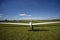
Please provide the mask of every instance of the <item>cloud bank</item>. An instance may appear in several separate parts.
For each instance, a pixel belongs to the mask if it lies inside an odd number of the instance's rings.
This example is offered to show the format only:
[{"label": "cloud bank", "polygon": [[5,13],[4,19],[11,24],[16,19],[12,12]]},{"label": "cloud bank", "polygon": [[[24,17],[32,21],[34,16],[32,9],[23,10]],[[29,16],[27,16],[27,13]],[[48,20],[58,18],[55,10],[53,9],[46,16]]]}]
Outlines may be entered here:
[{"label": "cloud bank", "polygon": [[27,16],[28,17],[32,15],[28,14],[22,13],[24,14],[20,14],[18,15],[24,17]]}]

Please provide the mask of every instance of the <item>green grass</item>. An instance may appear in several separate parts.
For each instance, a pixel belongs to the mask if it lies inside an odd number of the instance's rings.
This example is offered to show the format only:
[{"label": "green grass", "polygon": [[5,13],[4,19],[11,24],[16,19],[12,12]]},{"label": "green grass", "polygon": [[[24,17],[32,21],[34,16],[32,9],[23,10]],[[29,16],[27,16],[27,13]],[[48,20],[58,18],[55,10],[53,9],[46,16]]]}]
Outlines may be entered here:
[{"label": "green grass", "polygon": [[[55,21],[60,22],[60,20],[32,20],[33,23],[45,22],[57,22]],[[29,23],[31,21],[29,20],[21,20],[19,21],[6,21],[7,22],[19,23]],[[5,21],[4,21],[4,22],[5,22]]]},{"label": "green grass", "polygon": [[56,24],[52,24],[42,25],[38,25],[34,26],[35,31],[29,31],[30,29],[30,27],[28,26],[23,25],[25,26],[22,25],[16,25],[4,24],[0,24],[0,40],[60,40],[60,23]]}]

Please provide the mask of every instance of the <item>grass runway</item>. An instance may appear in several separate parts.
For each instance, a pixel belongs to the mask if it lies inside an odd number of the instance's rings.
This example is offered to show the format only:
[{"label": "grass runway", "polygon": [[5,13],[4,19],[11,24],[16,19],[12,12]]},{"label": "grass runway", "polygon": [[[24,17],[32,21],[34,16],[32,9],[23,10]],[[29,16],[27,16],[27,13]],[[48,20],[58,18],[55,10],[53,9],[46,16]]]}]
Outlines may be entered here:
[{"label": "grass runway", "polygon": [[34,26],[35,31],[34,29],[34,31],[31,31],[30,27],[27,25],[28,26],[24,25],[17,25],[5,24],[0,24],[0,40],[60,40],[60,23],[55,23],[57,24],[52,24],[42,25],[38,25]]}]

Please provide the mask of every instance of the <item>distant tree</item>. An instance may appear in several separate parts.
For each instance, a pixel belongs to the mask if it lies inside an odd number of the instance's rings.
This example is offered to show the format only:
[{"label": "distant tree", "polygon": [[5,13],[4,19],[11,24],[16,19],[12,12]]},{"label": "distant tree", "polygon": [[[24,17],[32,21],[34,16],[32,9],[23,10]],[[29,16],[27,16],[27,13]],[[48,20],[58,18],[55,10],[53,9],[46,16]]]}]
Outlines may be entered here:
[{"label": "distant tree", "polygon": [[7,18],[5,21],[4,19],[4,22],[8,22]]}]

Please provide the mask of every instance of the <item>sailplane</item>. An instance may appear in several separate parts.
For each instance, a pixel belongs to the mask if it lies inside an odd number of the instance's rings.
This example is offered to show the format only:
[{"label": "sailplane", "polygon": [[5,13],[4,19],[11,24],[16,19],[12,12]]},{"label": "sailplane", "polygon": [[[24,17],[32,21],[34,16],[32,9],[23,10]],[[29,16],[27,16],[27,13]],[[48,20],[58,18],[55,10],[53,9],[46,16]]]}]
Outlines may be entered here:
[{"label": "sailplane", "polygon": [[60,22],[46,22],[36,23],[32,23],[32,19],[29,23],[10,23],[4,22],[0,22],[0,24],[8,24],[19,25],[29,25],[32,30],[34,29],[33,25],[39,25],[48,24],[59,23],[60,23]]}]

